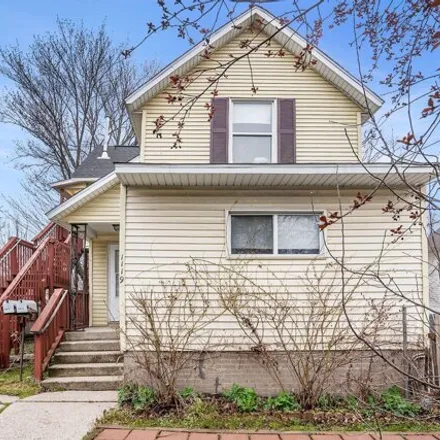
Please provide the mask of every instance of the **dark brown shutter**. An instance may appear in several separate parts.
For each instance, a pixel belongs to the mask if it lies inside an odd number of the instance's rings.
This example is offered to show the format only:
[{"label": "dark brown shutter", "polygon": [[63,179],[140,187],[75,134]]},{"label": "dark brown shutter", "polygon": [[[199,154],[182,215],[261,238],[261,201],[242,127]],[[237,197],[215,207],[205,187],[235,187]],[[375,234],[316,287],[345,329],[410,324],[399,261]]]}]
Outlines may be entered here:
[{"label": "dark brown shutter", "polygon": [[295,99],[278,99],[278,163],[296,163],[296,110]]},{"label": "dark brown shutter", "polygon": [[211,122],[211,132],[210,161],[212,163],[228,163],[228,133],[229,117],[228,113],[229,102],[229,98],[214,98],[212,101],[212,105],[214,109],[214,113]]}]

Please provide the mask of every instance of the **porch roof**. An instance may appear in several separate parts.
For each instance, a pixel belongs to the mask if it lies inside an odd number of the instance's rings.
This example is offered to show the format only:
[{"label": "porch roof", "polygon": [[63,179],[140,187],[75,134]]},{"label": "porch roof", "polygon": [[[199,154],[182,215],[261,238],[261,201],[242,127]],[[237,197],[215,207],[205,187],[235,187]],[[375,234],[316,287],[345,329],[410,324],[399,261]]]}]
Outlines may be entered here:
[{"label": "porch roof", "polygon": [[140,186],[158,188],[216,188],[220,187],[232,189],[281,188],[334,188],[338,186],[346,188],[374,188],[384,182],[389,186],[397,188],[408,185],[417,187],[427,184],[431,178],[432,168],[425,165],[399,166],[381,163],[365,164],[271,164],[260,165],[224,164],[165,164],[125,163],[116,165],[115,171],[100,179],[47,213],[50,220],[62,224],[62,219],[91,200],[97,197],[119,182],[128,186]]},{"label": "porch roof", "polygon": [[135,163],[131,164],[116,164],[115,173],[122,184],[130,186],[167,187],[221,187],[236,188],[289,187],[293,188],[302,187],[336,188],[338,186],[349,188],[376,187],[383,182],[387,185],[394,187],[402,187],[406,185],[419,186],[429,182],[432,169],[427,166],[394,166],[382,163],[366,164],[288,164],[243,165],[235,164],[198,164],[194,165],[178,164],[146,164]]},{"label": "porch roof", "polygon": [[118,183],[118,177],[112,172],[93,183],[89,186],[74,195],[58,206],[52,209],[46,214],[50,220],[63,225],[62,219],[88,202],[105,192]]}]

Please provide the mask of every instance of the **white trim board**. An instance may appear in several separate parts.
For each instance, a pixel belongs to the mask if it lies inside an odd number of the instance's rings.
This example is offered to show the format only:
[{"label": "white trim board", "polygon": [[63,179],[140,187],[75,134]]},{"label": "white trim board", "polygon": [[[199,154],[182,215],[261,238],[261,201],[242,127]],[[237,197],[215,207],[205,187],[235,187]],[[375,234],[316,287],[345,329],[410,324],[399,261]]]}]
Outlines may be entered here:
[{"label": "white trim board", "polygon": [[[239,188],[276,187],[280,188],[287,187],[335,188],[338,184],[342,187],[375,187],[381,184],[385,178],[387,184],[398,187],[403,187],[407,184],[420,186],[430,182],[432,168],[424,166],[395,166],[377,163],[371,164],[261,164],[254,165],[228,164],[203,164],[197,165],[175,164],[148,164],[122,164],[116,166],[116,173],[122,183],[129,186],[162,187],[218,187]],[[401,179],[405,175],[406,183]]]}]

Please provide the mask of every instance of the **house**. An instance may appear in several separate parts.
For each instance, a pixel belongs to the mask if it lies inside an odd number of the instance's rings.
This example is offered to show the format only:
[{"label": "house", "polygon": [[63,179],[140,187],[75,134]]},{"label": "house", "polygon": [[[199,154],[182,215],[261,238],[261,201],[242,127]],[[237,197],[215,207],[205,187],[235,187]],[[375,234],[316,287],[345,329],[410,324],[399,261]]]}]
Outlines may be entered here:
[{"label": "house", "polygon": [[[386,164],[362,164],[362,124],[383,105],[382,99],[369,89],[364,90],[357,79],[319,50],[312,50],[313,61],[303,69],[296,68],[297,57],[307,43],[290,28],[284,28],[267,43],[267,37],[281,27],[275,18],[260,7],[253,7],[234,22],[218,29],[210,39],[212,53],[206,56],[207,46],[199,43],[128,97],[127,106],[140,149],[113,147],[108,150],[115,159],[100,158],[101,150],[84,161],[71,180],[55,184],[68,198],[48,214],[54,223],[85,233],[89,249],[89,326],[97,330],[117,322],[121,331],[117,347],[123,355],[125,379],[149,380],[135,360],[136,353],[147,351],[141,328],[148,327],[137,300],[149,294],[159,302],[182,286],[201,287],[195,280],[181,280],[188,269],[200,263],[204,282],[220,270],[231,273],[245,267],[246,274],[237,275],[271,292],[304,301],[296,313],[303,319],[311,316],[308,304],[311,289],[328,280],[336,297],[342,292],[340,258],[345,259],[354,327],[361,329],[372,309],[382,301],[390,301],[379,337],[387,351],[402,349],[402,296],[396,299],[391,292],[395,285],[404,297],[426,303],[429,294],[426,241],[420,225],[413,225],[411,236],[400,241],[390,232],[397,224],[383,208],[400,193],[407,192],[397,173]],[[206,325],[205,333],[184,345],[186,350],[217,353],[214,359],[205,358],[191,364],[182,381],[205,391],[216,391],[235,382],[256,387],[262,393],[274,393],[277,388],[256,358],[255,345],[246,342],[242,322],[225,310]],[[207,86],[218,67],[246,53],[253,44],[261,47],[233,64],[218,83],[216,92],[194,100]],[[409,341],[415,350],[424,339],[424,323],[409,310]],[[421,166],[406,169],[406,181],[421,188],[429,181],[429,172]],[[382,362],[383,371],[374,378],[382,382],[394,374],[392,366]],[[197,316],[216,314],[218,298],[210,297],[209,307]],[[373,277],[361,278],[366,267],[387,279],[385,285]],[[182,127],[178,116],[191,98],[193,102]],[[320,219],[338,219],[333,225],[320,229]],[[103,345],[103,350],[114,353],[115,345]],[[178,100],[179,84],[184,84],[183,98]],[[351,208],[357,196],[362,206],[358,209]],[[341,220],[334,212],[352,212]],[[83,350],[94,350],[100,342],[91,343]],[[404,227],[412,225],[409,218],[400,219]],[[223,293],[229,288],[217,280]],[[168,313],[157,305],[156,314]],[[345,381],[347,369],[338,374]],[[337,316],[342,315],[340,302]]]}]

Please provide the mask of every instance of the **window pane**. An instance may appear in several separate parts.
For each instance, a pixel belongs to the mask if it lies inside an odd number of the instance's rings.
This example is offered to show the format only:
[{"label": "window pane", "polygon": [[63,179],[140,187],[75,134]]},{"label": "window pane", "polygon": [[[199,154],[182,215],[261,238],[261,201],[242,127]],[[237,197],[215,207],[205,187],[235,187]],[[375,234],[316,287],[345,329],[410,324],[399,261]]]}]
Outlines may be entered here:
[{"label": "window pane", "polygon": [[272,140],[271,136],[233,136],[233,163],[271,163],[271,146]]},{"label": "window pane", "polygon": [[232,254],[273,254],[273,216],[245,216],[235,215],[231,217],[231,250]]},{"label": "window pane", "polygon": [[278,254],[320,254],[319,233],[319,228],[316,216],[312,215],[278,215]]},{"label": "window pane", "polygon": [[263,103],[259,102],[254,103],[244,102],[234,102],[233,109],[233,133],[272,133],[272,103]]}]

